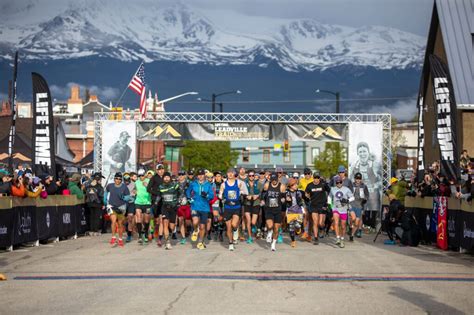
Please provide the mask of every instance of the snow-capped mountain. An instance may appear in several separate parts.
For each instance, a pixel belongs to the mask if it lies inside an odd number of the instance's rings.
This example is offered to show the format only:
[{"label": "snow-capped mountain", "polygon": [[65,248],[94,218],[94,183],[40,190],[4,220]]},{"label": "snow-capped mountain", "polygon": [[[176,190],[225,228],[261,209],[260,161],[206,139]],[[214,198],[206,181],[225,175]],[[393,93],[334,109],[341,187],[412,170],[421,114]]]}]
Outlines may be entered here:
[{"label": "snow-capped mountain", "polygon": [[225,65],[254,64],[264,67],[273,62],[288,71],[315,70],[344,65],[372,66],[378,69],[404,69],[420,66],[424,50],[425,41],[422,37],[395,29],[378,26],[369,26],[361,28],[323,24],[311,19],[292,20],[240,15],[233,12],[219,11],[211,14],[181,3],[150,0],[116,1],[96,0],[59,0],[52,1],[27,0],[0,5],[0,58],[11,58],[11,50],[20,49],[25,58],[33,60],[55,60],[91,56],[110,57],[124,61],[141,60],[150,61],[178,61],[195,64]]}]

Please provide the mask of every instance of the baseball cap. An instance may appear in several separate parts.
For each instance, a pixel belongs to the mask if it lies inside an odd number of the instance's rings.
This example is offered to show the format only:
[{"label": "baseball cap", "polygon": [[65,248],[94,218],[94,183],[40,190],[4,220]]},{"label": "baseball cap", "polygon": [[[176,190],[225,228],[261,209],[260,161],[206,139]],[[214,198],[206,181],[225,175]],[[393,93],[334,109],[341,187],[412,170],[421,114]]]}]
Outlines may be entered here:
[{"label": "baseball cap", "polygon": [[171,177],[171,173],[169,172],[164,172],[163,177]]},{"label": "baseball cap", "polygon": [[264,175],[266,173],[264,169],[261,169],[259,172],[260,175]]},{"label": "baseball cap", "polygon": [[194,171],[192,170],[190,170],[186,173],[189,175],[194,175]]},{"label": "baseball cap", "polygon": [[288,187],[290,187],[296,184],[297,184],[297,180],[294,178],[290,178],[288,181]]},{"label": "baseball cap", "polygon": [[116,172],[114,176],[114,180],[115,178],[119,178],[122,179],[123,177],[122,173],[120,172]]},{"label": "baseball cap", "polygon": [[283,168],[281,167],[276,167],[275,172],[279,173],[283,173]]},{"label": "baseball cap", "polygon": [[97,179],[100,178],[105,178],[102,174],[101,172],[97,172],[93,173],[92,177]]},{"label": "baseball cap", "polygon": [[162,169],[164,169],[164,165],[162,164],[157,164],[156,167],[157,170]]},{"label": "baseball cap", "polygon": [[219,171],[215,171],[214,174],[214,176],[221,175],[223,174]]},{"label": "baseball cap", "polygon": [[339,176],[335,176],[334,178],[334,182],[337,184],[338,183],[342,183],[342,178]]},{"label": "baseball cap", "polygon": [[206,175],[206,177],[211,178],[215,175],[211,172],[207,172]]},{"label": "baseball cap", "polygon": [[182,170],[179,170],[178,173],[179,176],[186,175],[186,171]]},{"label": "baseball cap", "polygon": [[278,181],[278,174],[275,172],[273,172],[270,177],[270,180],[273,181]]},{"label": "baseball cap", "polygon": [[397,182],[398,180],[398,178],[394,177],[393,176],[390,180],[390,183],[393,184]]},{"label": "baseball cap", "polygon": [[320,173],[316,171],[313,173],[313,178],[320,178]]},{"label": "baseball cap", "polygon": [[205,175],[206,173],[207,172],[203,169],[199,169],[197,173],[197,175]]},{"label": "baseball cap", "polygon": [[294,172],[292,176],[294,178],[299,178],[299,173],[298,172]]},{"label": "baseball cap", "polygon": [[139,169],[137,173],[138,173],[138,176],[144,176],[146,173],[144,169]]},{"label": "baseball cap", "polygon": [[362,174],[359,172],[357,172],[354,176],[355,179],[362,179]]},{"label": "baseball cap", "polygon": [[146,175],[150,175],[148,174],[154,175],[154,171],[150,170],[149,169],[146,173]]},{"label": "baseball cap", "polygon": [[303,172],[306,176],[307,175],[309,174],[310,176],[311,172],[312,174],[311,169],[307,168],[305,168]]},{"label": "baseball cap", "polygon": [[235,175],[236,171],[234,168],[229,168],[227,171],[227,173],[234,173]]},{"label": "baseball cap", "polygon": [[346,168],[342,165],[341,164],[338,168],[338,173],[346,172]]}]

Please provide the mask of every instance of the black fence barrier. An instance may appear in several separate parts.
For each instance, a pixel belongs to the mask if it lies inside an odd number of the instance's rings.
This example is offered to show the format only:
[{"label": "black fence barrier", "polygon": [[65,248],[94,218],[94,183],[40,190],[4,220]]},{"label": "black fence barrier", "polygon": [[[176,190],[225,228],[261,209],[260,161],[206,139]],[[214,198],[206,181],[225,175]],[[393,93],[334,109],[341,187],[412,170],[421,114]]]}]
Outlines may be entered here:
[{"label": "black fence barrier", "polygon": [[45,199],[40,199],[8,197],[4,197],[0,198],[0,248],[5,248],[24,243],[47,240],[59,237],[70,237],[76,235],[84,234],[87,230],[89,226],[83,201],[78,199],[74,196],[49,196]]},{"label": "black fence barrier", "polygon": [[[449,248],[456,249],[460,248],[470,250],[474,250],[474,205],[458,199],[452,198],[448,198],[447,203],[447,222],[448,244]],[[406,197],[405,202],[406,208],[413,209],[414,214],[422,233],[422,240],[426,243],[436,244],[438,217],[436,210],[434,198],[430,197],[421,198],[417,197]]]}]

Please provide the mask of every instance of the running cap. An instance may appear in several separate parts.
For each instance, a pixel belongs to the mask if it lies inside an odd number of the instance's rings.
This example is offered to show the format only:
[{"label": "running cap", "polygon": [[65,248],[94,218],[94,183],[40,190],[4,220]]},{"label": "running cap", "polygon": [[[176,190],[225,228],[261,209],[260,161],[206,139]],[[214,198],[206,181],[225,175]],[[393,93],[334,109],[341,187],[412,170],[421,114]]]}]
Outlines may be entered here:
[{"label": "running cap", "polygon": [[138,176],[144,176],[146,173],[144,169],[139,169],[137,173],[138,173]]},{"label": "running cap", "polygon": [[341,173],[346,172],[346,168],[342,165],[341,164],[338,168],[338,173]]},{"label": "running cap", "polygon": [[274,172],[273,172],[270,177],[270,181],[278,181],[278,174]]}]

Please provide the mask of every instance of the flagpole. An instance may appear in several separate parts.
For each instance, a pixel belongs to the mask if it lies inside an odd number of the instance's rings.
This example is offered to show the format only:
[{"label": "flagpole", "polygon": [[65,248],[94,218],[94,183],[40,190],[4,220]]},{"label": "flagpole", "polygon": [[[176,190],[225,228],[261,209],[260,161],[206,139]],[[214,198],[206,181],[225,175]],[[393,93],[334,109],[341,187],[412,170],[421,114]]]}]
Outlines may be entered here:
[{"label": "flagpole", "polygon": [[[123,91],[120,97],[116,103],[117,108],[119,106],[121,101],[129,87],[129,85],[127,85]],[[133,77],[132,75],[132,79],[138,72],[138,71],[143,63],[143,61],[142,61],[136,71],[134,75]],[[130,82],[129,83],[130,85]]]}]

